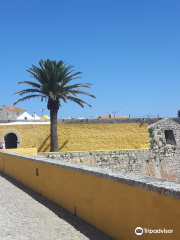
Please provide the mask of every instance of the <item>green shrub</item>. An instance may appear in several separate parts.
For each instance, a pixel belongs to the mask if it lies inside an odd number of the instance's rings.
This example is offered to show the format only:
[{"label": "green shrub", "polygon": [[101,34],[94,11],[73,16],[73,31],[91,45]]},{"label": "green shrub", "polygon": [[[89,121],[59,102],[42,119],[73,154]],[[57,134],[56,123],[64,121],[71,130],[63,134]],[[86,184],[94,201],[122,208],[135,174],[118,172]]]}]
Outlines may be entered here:
[{"label": "green shrub", "polygon": [[149,135],[150,138],[154,138],[154,132],[153,134],[154,130],[153,128],[150,128],[148,129]]}]

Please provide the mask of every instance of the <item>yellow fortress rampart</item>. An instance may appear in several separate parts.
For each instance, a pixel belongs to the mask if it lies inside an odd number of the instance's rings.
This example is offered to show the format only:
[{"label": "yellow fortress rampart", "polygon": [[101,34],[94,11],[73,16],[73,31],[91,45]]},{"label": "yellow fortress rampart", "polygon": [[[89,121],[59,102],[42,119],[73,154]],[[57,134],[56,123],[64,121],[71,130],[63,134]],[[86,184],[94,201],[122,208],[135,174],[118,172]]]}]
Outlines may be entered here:
[{"label": "yellow fortress rampart", "polygon": [[[58,131],[59,145],[60,151],[64,152],[79,151],[98,151],[121,150],[145,149],[149,149],[149,140],[147,124],[139,123],[127,123],[123,124],[58,124]],[[2,142],[2,136],[4,136],[8,131],[12,130],[17,133],[20,137],[20,148],[37,148],[38,152],[50,152],[50,124],[22,124],[20,125],[0,125],[0,138]]]},{"label": "yellow fortress rampart", "polygon": [[19,148],[15,149],[2,149],[1,152],[10,152],[22,154],[27,155],[33,156],[37,156],[37,149],[35,148]]},{"label": "yellow fortress rampart", "polygon": [[[9,153],[0,152],[0,170],[46,197],[99,229],[108,235],[118,240],[170,240],[180,240],[180,233],[179,229],[180,223],[180,191],[176,183],[163,180],[135,175],[119,173],[113,174],[110,170],[95,168],[68,163],[64,163],[60,161],[33,157]],[[162,234],[156,233],[145,233],[145,229],[168,230],[174,231],[171,233]],[[138,227],[144,228],[144,232],[141,236],[135,235],[135,229]]]}]

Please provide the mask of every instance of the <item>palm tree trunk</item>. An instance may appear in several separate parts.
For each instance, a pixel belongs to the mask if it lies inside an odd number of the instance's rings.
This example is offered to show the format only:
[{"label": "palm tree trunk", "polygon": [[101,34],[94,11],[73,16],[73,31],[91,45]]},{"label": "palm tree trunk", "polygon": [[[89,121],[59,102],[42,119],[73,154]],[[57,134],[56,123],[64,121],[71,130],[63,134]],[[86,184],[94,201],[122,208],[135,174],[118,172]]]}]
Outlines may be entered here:
[{"label": "palm tree trunk", "polygon": [[50,129],[51,139],[51,147],[50,152],[57,152],[59,151],[58,142],[57,126],[57,117],[58,109],[50,109],[50,121],[51,125]]}]

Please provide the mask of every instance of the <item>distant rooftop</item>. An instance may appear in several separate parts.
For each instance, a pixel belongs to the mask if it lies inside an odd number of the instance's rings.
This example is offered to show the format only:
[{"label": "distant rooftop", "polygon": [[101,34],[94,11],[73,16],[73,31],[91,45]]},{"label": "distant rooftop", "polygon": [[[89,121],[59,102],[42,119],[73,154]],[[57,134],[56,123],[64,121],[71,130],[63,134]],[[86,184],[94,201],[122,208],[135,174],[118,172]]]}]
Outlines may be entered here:
[{"label": "distant rooftop", "polygon": [[18,107],[14,106],[6,106],[6,110],[9,111],[24,111],[22,112],[26,111]]},{"label": "distant rooftop", "polygon": [[40,119],[43,120],[50,119],[50,117],[46,115],[45,115]]},{"label": "distant rooftop", "polygon": [[100,116],[97,118],[105,119],[114,118],[119,119],[128,118],[130,117],[124,116],[114,116],[116,117],[112,116]]}]

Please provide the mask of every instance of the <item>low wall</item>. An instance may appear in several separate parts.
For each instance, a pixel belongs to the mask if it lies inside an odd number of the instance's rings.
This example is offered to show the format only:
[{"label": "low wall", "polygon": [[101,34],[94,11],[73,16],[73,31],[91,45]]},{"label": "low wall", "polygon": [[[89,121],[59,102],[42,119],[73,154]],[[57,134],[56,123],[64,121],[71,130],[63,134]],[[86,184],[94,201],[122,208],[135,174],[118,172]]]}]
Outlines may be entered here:
[{"label": "low wall", "polygon": [[54,152],[42,153],[38,153],[38,156],[53,159],[75,163],[87,165],[100,167],[110,169],[114,171],[121,171],[127,173],[132,173],[136,174],[145,175],[150,174],[147,170],[147,166],[149,158],[150,152],[149,154],[149,149],[143,149],[141,150],[133,150],[111,151],[101,151],[79,152]]},{"label": "low wall", "polygon": [[[37,156],[37,148],[19,148],[17,149],[2,149],[1,148],[0,153],[10,152],[13,153],[17,153],[27,155],[33,156]],[[1,153],[0,157],[0,171],[3,171],[4,166],[3,161],[3,156]]]},{"label": "low wall", "polygon": [[180,157],[180,150],[178,149],[174,150],[174,146],[166,146],[159,149],[148,149],[132,150],[112,151],[78,152],[68,152],[70,153],[65,152],[51,153],[52,152],[46,153],[38,153],[38,156],[46,157],[47,158],[76,163],[100,167],[110,169],[113,171],[119,171],[127,173],[140,174],[138,175],[148,176],[180,182],[180,167],[179,163]]},{"label": "low wall", "polygon": [[[132,240],[140,237],[134,233],[137,227],[142,227],[144,232],[141,238],[145,240],[152,239],[164,240],[169,239],[180,239],[180,233],[179,229],[180,223],[180,185],[176,183],[161,180],[153,178],[121,173],[116,174],[109,170],[102,169],[95,167],[85,166],[71,163],[67,163],[60,161],[22,155],[15,153],[6,153],[0,152],[0,162],[3,158],[3,166],[0,167],[0,170],[43,195],[99,229],[115,239]],[[172,233],[147,233],[151,229],[172,230]]]}]

